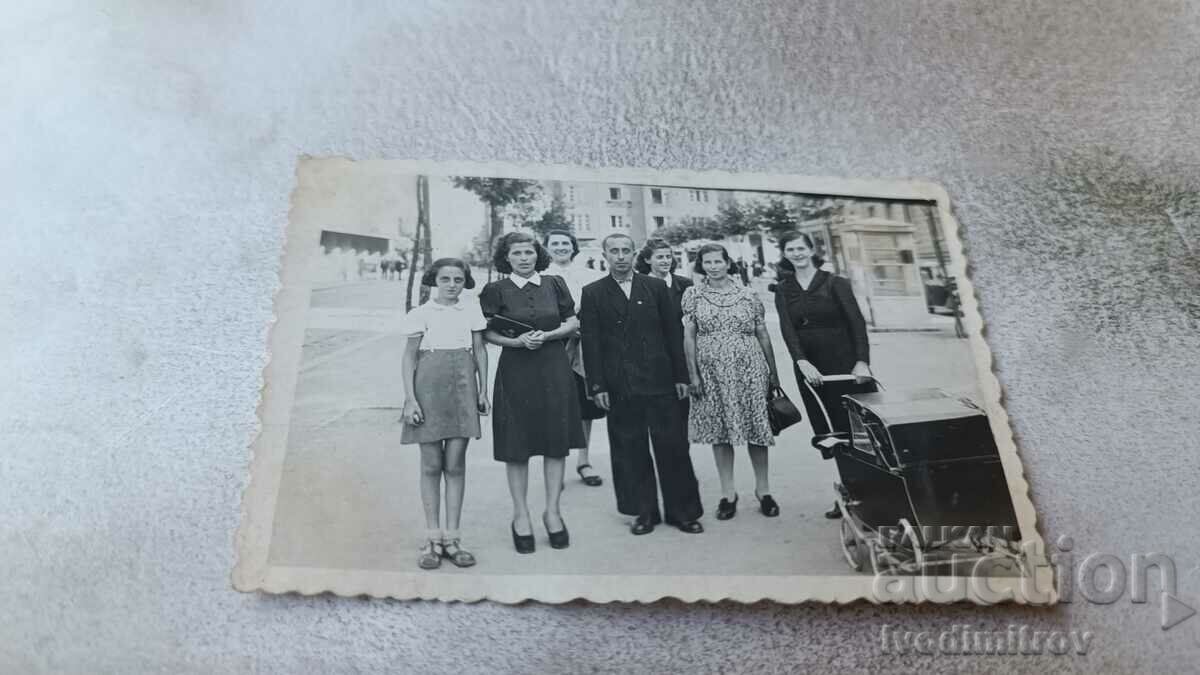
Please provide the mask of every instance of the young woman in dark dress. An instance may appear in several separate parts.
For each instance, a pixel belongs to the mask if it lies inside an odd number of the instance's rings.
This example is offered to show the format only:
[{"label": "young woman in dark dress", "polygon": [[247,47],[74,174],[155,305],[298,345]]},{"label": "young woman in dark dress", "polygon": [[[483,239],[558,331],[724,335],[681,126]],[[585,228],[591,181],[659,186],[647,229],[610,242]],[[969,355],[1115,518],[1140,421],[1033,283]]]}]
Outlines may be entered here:
[{"label": "young woman in dark dress", "polygon": [[565,461],[570,449],[584,444],[576,386],[564,342],[578,331],[574,302],[566,283],[561,277],[540,274],[551,262],[548,254],[532,234],[514,231],[499,238],[493,259],[494,268],[510,277],[485,285],[478,298],[485,318],[501,316],[535,328],[512,339],[489,328],[484,335],[486,340],[503,348],[498,364],[493,397],[494,459],[506,463],[507,477],[514,510],[511,528],[514,546],[519,553],[532,553],[535,549],[532,525],[526,499],[530,456],[542,455],[546,503],[542,518],[552,548],[567,548],[570,539],[560,511]]},{"label": "young woman in dark dress", "polygon": [[[849,430],[848,414],[839,402],[843,394],[877,391],[869,365],[869,345],[866,324],[856,300],[849,280],[820,270],[823,261],[815,253],[813,242],[806,233],[792,232],[778,239],[782,258],[778,265],[779,281],[775,291],[775,304],[783,337],[793,361],[796,380],[814,435]],[[854,384],[822,381],[825,375],[854,375]],[[824,515],[829,518],[841,518],[840,510],[836,506]]]}]

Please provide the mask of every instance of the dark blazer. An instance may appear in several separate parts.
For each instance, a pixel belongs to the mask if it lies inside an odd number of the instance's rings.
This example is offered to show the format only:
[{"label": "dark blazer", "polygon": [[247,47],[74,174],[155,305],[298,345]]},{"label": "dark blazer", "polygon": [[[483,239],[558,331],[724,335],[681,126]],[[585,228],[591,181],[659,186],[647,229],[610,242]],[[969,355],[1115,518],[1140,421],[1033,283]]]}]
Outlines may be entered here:
[{"label": "dark blazer", "polygon": [[580,316],[583,355],[589,393],[609,392],[620,396],[674,394],[674,384],[689,381],[682,343],[682,323],[677,305],[665,282],[635,272],[632,281],[631,296],[627,299],[615,280],[609,275],[583,287]]},{"label": "dark blazer", "polygon": [[681,313],[681,301],[685,290],[695,284],[692,279],[673,273],[672,284],[669,289],[673,299],[675,308],[677,312]]}]

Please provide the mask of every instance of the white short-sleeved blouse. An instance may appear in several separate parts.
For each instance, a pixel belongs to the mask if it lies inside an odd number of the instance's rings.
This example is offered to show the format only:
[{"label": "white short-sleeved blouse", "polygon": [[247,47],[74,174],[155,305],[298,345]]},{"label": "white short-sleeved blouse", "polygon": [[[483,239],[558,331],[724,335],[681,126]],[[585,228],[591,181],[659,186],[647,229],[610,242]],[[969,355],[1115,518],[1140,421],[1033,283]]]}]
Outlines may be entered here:
[{"label": "white short-sleeved blouse", "polygon": [[451,305],[443,305],[431,300],[414,309],[405,316],[401,325],[401,333],[410,336],[421,335],[422,339],[420,345],[420,350],[468,349],[472,347],[472,332],[486,330],[487,323],[476,300],[461,299],[458,303]]}]

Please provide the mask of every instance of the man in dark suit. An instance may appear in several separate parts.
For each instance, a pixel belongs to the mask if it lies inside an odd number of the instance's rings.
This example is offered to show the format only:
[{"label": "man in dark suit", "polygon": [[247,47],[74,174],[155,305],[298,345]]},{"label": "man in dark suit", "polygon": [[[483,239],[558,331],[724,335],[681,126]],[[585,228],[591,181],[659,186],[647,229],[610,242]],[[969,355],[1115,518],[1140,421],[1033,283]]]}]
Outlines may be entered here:
[{"label": "man in dark suit", "polygon": [[[583,355],[589,393],[600,407],[608,411],[608,432],[611,450],[613,479],[619,512],[636,517],[630,532],[637,535],[652,532],[656,524],[665,521],[690,534],[704,531],[698,520],[703,512],[689,450],[686,413],[683,404],[688,395],[688,373],[682,346],[682,326],[679,311],[664,281],[634,273],[635,244],[628,235],[616,234],[604,238],[602,246],[610,274],[583,288],[580,313]],[[658,511],[658,483],[663,492],[663,512]],[[654,459],[649,455],[652,442]]]}]

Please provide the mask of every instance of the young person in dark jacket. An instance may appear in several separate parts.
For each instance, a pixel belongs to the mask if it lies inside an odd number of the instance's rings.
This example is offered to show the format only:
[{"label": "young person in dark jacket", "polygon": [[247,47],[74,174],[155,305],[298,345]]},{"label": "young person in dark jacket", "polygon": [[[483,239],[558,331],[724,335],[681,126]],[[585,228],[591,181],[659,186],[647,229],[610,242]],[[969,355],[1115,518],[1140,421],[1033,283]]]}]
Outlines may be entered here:
[{"label": "young person in dark jacket", "polygon": [[651,238],[646,241],[638,256],[634,271],[662,280],[667,286],[671,293],[677,311],[680,310],[682,297],[685,290],[694,284],[693,280],[685,276],[675,274],[677,262],[670,244],[661,238]]},{"label": "young person in dark jacket", "polygon": [[[606,237],[601,244],[610,274],[583,288],[580,317],[583,353],[588,390],[600,407],[608,411],[608,431],[611,449],[613,480],[619,513],[636,517],[630,531],[636,535],[652,532],[656,524],[665,521],[690,534],[704,531],[699,521],[703,511],[689,449],[687,417],[682,406],[688,394],[689,377],[683,351],[682,324],[677,306],[664,282],[633,271],[636,247],[629,235],[617,234]],[[659,511],[658,487],[663,493],[663,509]]]}]

